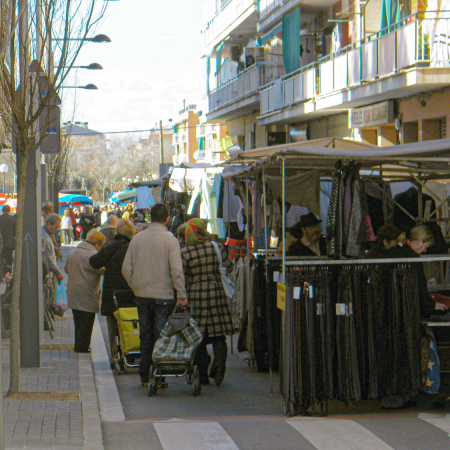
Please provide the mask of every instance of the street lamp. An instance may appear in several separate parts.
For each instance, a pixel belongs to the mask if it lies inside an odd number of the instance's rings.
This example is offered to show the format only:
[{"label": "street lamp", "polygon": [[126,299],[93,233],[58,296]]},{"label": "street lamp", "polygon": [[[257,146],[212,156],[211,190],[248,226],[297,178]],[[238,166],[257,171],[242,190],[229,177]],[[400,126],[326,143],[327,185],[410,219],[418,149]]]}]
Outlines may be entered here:
[{"label": "street lamp", "polygon": [[85,41],[97,43],[109,43],[112,41],[111,40],[107,35],[103,34],[99,34],[95,36],[90,38],[56,38],[51,40],[56,41]]},{"label": "street lamp", "polygon": [[[79,68],[91,70],[103,70],[103,68],[100,64],[96,63],[92,63],[87,66],[72,66],[71,67],[72,68]],[[66,68],[67,68],[71,66],[68,66],[63,66]]]},{"label": "street lamp", "polygon": [[5,179],[6,173],[7,173],[9,169],[8,165],[4,164],[1,164],[0,167],[0,171],[3,175],[3,193],[5,193]]},{"label": "street lamp", "polygon": [[94,90],[98,90],[98,88],[96,85],[92,84],[88,84],[85,86],[63,86],[59,87],[62,89],[66,88],[79,89]]}]

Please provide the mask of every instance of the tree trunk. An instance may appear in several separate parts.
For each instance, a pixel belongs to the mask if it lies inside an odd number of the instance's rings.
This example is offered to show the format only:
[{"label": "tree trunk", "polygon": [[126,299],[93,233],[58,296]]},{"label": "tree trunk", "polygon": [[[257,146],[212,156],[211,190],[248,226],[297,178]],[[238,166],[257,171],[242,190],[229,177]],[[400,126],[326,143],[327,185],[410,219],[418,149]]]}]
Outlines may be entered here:
[{"label": "tree trunk", "polygon": [[20,157],[17,162],[18,184],[18,190],[17,194],[18,202],[18,207],[16,217],[16,241],[14,267],[14,274],[12,282],[12,292],[10,316],[10,383],[8,395],[19,393],[20,361],[20,311],[19,313],[22,260],[24,204],[27,168],[30,156],[30,149],[24,148],[17,149],[21,152]]}]

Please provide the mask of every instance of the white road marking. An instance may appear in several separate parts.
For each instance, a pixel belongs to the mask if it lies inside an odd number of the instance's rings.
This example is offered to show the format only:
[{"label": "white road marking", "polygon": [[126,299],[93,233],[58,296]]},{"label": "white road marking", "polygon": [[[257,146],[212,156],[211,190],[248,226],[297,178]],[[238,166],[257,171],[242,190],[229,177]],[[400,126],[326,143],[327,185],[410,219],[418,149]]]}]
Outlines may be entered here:
[{"label": "white road marking", "polygon": [[449,434],[449,438],[450,436],[450,416],[448,413],[447,415],[439,417],[425,418],[419,417],[423,420],[440,429]]},{"label": "white road marking", "polygon": [[158,422],[153,424],[156,430],[162,446],[164,450],[239,450],[235,443],[218,422],[190,422],[164,423]]},{"label": "white road marking", "polygon": [[394,450],[379,438],[359,424],[351,420],[327,419],[312,419],[294,419],[286,421],[300,433],[319,450]]}]

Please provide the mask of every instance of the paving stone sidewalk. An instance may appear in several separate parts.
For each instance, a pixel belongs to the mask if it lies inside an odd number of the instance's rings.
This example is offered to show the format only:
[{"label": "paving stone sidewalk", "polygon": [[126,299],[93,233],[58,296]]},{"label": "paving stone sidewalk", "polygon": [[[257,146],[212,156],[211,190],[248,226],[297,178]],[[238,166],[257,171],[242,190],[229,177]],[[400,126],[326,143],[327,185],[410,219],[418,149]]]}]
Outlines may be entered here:
[{"label": "paving stone sidewalk", "polygon": [[[4,428],[5,448],[9,449],[102,450],[103,446],[97,396],[91,358],[90,354],[77,354],[73,352],[73,342],[74,328],[70,310],[63,318],[55,321],[54,339],[50,338],[49,333],[45,331],[45,339],[41,341],[41,368],[21,369],[19,384],[20,394],[13,398],[4,397]],[[5,395],[9,385],[9,339],[2,339],[3,391]]]}]

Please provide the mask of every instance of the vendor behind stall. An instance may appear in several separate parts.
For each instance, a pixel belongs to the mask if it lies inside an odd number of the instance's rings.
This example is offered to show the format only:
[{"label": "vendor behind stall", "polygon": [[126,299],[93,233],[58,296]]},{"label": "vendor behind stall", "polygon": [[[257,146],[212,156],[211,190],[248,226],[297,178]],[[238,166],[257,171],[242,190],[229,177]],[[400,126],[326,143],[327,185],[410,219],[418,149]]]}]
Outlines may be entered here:
[{"label": "vendor behind stall", "polygon": [[325,238],[321,236],[321,229],[320,224],[322,221],[318,219],[313,213],[308,213],[310,214],[303,215],[298,223],[292,228],[301,229],[302,235],[300,239],[290,245],[286,253],[287,256],[304,256],[302,257],[326,256],[326,243]]},{"label": "vendor behind stall", "polygon": [[[428,248],[434,244],[434,238],[430,229],[426,226],[417,226],[411,230],[408,242],[401,246],[397,246],[387,251],[386,258],[419,258],[421,254],[426,252]],[[419,291],[420,311],[421,316],[428,317],[433,314],[445,314],[448,312],[446,306],[441,303],[435,301],[428,291],[427,282],[424,271],[423,263],[413,263],[416,273]]]},{"label": "vendor behind stall", "polygon": [[396,247],[398,243],[404,239],[404,233],[396,227],[391,225],[385,225],[379,228],[376,235],[377,239],[365,257],[372,259],[386,258],[387,251]]}]

